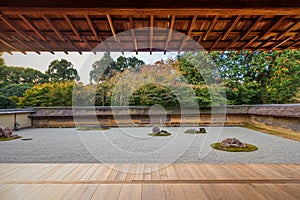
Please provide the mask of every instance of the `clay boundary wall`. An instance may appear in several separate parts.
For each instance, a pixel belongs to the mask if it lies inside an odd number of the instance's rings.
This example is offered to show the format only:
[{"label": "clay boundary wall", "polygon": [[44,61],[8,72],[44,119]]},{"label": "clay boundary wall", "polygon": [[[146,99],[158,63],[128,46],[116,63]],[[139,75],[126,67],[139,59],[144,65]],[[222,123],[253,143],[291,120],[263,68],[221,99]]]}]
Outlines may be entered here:
[{"label": "clay boundary wall", "polygon": [[[78,108],[64,107],[34,108],[35,112],[30,114],[28,118],[31,118],[33,127],[58,127],[93,126],[101,124],[112,126],[152,126],[157,122],[158,125],[162,119],[165,120],[166,126],[207,126],[211,124],[214,126],[229,126],[252,125],[277,131],[286,131],[300,134],[300,104],[285,104],[283,105],[248,105],[219,107],[209,108],[201,108],[199,113],[192,109],[184,109],[184,114],[180,109],[172,108],[166,108],[166,112],[162,112],[161,110],[154,111],[149,107],[76,107]],[[149,114],[149,108],[151,113]]]}]

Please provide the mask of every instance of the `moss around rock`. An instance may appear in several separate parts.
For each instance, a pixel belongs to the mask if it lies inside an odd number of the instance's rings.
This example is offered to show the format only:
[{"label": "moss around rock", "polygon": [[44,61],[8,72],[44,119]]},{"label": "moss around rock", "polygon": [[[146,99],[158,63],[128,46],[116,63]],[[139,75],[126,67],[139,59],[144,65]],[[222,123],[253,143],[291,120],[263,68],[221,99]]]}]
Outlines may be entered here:
[{"label": "moss around rock", "polygon": [[223,151],[236,152],[247,152],[256,151],[258,148],[254,145],[250,144],[246,144],[246,147],[223,147],[220,142],[216,143],[211,144],[211,147],[215,149]]},{"label": "moss around rock", "polygon": [[8,141],[16,139],[22,138],[22,136],[18,136],[15,138],[8,138],[0,137],[0,142],[4,141]]},{"label": "moss around rock", "polygon": [[164,132],[162,133],[151,133],[147,135],[154,136],[169,136],[172,134],[168,132]]}]

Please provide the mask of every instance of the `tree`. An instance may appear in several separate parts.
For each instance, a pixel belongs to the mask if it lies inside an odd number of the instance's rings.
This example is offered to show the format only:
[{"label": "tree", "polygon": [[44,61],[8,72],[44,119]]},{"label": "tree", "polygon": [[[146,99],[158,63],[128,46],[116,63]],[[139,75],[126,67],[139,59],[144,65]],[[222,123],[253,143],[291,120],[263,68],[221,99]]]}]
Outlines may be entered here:
[{"label": "tree", "polygon": [[69,81],[70,82],[59,82],[40,84],[36,84],[33,88],[26,91],[23,98],[21,98],[19,105],[19,106],[24,107],[37,107],[58,106],[72,106],[72,94],[74,83]]},{"label": "tree", "polygon": [[282,51],[271,51],[267,52],[261,51],[255,51],[251,52],[247,51],[229,51],[224,53],[216,52],[212,52],[211,54],[218,67],[220,73],[227,88],[227,97],[233,104],[249,104],[282,103],[287,103],[292,102],[292,98],[300,85],[300,50],[286,50]]},{"label": "tree", "polygon": [[46,72],[46,74],[48,74],[51,82],[57,82],[72,81],[76,80],[79,81],[80,79],[80,78],[76,69],[74,69],[74,67],[72,63],[64,59],[59,60],[61,61],[57,60],[52,61],[48,67],[48,69]]},{"label": "tree", "polygon": [[90,82],[95,81],[97,84],[100,80],[101,81],[107,80],[113,76],[112,69],[116,68],[115,67],[115,63],[111,56],[109,52],[106,52],[100,60],[94,62],[92,66],[93,69],[90,72]]},{"label": "tree", "polygon": [[48,82],[49,76],[37,70],[30,68],[18,67],[14,67],[0,66],[0,78],[1,76],[0,84],[3,86],[10,84],[38,84]]},{"label": "tree", "polygon": [[7,97],[0,95],[0,109],[6,109],[15,108],[16,106],[15,102],[8,97]]}]

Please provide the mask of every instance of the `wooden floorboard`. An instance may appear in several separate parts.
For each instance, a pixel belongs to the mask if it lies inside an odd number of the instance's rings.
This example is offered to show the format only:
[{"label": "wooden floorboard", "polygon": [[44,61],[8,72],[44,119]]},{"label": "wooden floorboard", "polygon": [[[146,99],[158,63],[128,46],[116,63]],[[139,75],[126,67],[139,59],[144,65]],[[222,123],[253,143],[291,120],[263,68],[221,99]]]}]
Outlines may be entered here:
[{"label": "wooden floorboard", "polygon": [[5,164],[0,164],[0,199],[94,199],[209,199],[242,199],[274,199],[300,199],[300,164],[173,164],[169,165],[159,164],[145,164],[141,163],[135,164],[58,164]]}]

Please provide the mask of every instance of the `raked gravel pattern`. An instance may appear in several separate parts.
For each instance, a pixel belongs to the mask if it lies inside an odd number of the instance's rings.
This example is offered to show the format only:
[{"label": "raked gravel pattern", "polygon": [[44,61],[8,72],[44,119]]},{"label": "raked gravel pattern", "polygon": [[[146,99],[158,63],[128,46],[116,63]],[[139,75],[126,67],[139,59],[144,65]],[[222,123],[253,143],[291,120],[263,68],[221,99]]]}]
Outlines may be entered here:
[{"label": "raked gravel pattern", "polygon": [[[113,128],[103,131],[98,130],[86,131],[79,131],[74,128],[36,128],[20,130],[16,133],[26,138],[32,138],[32,140],[24,141],[20,139],[4,142],[0,142],[0,162],[5,163],[109,163],[216,163],[300,163],[300,142],[271,135],[240,127],[207,127],[208,134],[185,134],[184,131],[193,127],[167,127],[163,129],[172,133],[172,136],[162,137],[153,137],[148,135],[152,128],[148,127],[127,127],[125,128]],[[227,152],[215,150],[210,147],[211,143],[223,140],[228,137],[235,137],[239,139],[243,142],[253,144],[257,146],[259,150],[252,152]]]}]

